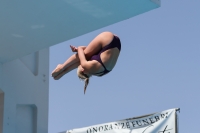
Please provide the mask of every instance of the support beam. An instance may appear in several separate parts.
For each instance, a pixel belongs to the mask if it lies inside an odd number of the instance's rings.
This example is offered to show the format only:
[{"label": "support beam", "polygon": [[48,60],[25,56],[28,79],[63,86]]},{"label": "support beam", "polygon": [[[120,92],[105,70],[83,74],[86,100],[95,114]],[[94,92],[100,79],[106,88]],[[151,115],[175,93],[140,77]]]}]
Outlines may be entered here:
[{"label": "support beam", "polygon": [[10,62],[4,63],[2,67],[3,71],[2,75],[3,83],[1,88],[4,92],[4,112],[3,129],[3,133],[33,133],[33,131],[39,133],[48,133],[48,118],[49,86],[49,49],[45,49],[37,52],[38,53],[28,55],[19,59],[14,60]]}]

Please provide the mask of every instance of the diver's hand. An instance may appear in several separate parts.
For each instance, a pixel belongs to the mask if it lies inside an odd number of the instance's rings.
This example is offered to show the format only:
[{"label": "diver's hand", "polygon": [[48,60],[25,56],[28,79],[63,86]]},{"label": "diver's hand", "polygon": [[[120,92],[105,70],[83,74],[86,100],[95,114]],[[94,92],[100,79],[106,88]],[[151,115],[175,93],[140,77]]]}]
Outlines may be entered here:
[{"label": "diver's hand", "polygon": [[72,51],[73,52],[77,52],[78,51],[77,47],[70,45],[70,47]]}]

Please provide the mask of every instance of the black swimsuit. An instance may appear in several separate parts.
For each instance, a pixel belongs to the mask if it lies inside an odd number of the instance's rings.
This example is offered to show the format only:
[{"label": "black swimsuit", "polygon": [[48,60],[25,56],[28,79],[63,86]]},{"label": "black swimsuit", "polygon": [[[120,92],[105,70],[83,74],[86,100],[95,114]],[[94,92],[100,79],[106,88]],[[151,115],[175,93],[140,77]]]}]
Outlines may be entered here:
[{"label": "black swimsuit", "polygon": [[104,71],[98,73],[93,74],[96,75],[97,74],[98,76],[102,76],[108,73],[109,72],[111,71],[107,70],[102,61],[100,57],[101,53],[102,53],[107,50],[113,48],[117,47],[119,50],[120,52],[121,48],[121,44],[120,39],[116,36],[114,35],[113,39],[110,44],[107,45],[100,50],[97,54],[92,56],[90,60],[95,60],[99,62],[104,67]]}]

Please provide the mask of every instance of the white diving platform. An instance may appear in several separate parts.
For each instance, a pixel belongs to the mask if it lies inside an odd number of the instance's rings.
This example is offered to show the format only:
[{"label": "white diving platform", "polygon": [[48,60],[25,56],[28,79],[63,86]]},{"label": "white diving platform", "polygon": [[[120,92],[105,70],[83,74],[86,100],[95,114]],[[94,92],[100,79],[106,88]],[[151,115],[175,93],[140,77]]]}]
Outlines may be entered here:
[{"label": "white diving platform", "polygon": [[77,0],[76,0],[64,0],[60,1],[17,1],[13,2],[7,1],[0,1],[0,16],[1,20],[0,29],[1,29],[0,36],[1,36],[0,43],[0,62],[4,62],[19,58],[32,53],[51,46],[68,40],[90,32],[115,23],[131,18],[135,16],[159,7],[160,5],[160,0],[138,0],[118,1],[114,0],[104,1]]}]

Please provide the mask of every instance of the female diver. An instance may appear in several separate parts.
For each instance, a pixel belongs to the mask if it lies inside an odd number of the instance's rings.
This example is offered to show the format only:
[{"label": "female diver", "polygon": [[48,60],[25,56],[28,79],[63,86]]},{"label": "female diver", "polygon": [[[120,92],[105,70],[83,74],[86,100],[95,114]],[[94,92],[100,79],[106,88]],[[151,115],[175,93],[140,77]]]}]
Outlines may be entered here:
[{"label": "female diver", "polygon": [[78,48],[70,45],[72,51],[77,53],[72,55],[71,57],[66,60],[63,64],[58,64],[54,71],[52,73],[52,77],[56,80],[60,79],[62,76],[74,69],[77,68],[77,74],[80,79],[85,81],[84,91],[84,95],[85,94],[87,86],[89,83],[89,79],[92,75],[97,76],[103,76],[111,71],[114,67],[117,61],[121,48],[121,43],[119,37],[110,32],[103,32],[96,37],[91,41],[87,47],[85,46],[79,46]]}]

